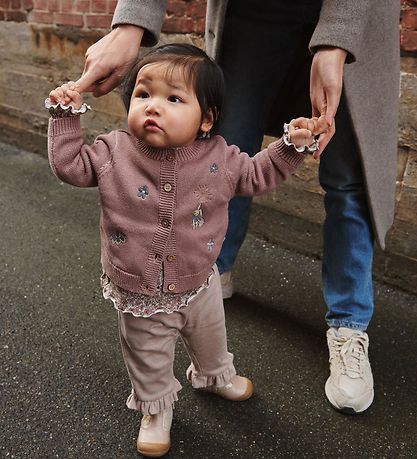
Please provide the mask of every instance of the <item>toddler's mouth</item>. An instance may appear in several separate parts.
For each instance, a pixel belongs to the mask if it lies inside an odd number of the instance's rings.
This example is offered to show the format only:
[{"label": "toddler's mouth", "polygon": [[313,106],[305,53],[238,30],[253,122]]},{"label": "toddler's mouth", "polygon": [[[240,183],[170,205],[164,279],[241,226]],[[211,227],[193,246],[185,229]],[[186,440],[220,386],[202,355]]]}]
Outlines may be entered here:
[{"label": "toddler's mouth", "polygon": [[160,126],[154,120],[150,119],[146,119],[144,123],[144,128],[149,131],[154,131],[161,130]]}]

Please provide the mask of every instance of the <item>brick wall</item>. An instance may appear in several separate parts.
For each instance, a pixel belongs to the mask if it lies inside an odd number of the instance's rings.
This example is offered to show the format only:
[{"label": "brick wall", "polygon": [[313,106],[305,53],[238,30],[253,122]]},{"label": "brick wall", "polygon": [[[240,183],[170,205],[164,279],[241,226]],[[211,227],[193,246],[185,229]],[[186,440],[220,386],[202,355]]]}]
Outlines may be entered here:
[{"label": "brick wall", "polygon": [[[84,28],[101,28],[106,29],[110,27],[112,15],[118,0],[0,0],[0,21],[29,22],[39,24],[49,24],[73,26]],[[169,0],[166,18],[162,32],[180,34],[189,33],[204,34],[204,25],[206,0]],[[417,0],[401,0],[402,7],[401,20],[401,49],[406,52],[417,52]]]},{"label": "brick wall", "polygon": [[109,28],[113,12],[117,2],[116,0],[33,0],[34,6],[29,18],[30,22],[41,24],[50,24],[70,26],[74,26],[84,28]]},{"label": "brick wall", "polygon": [[417,52],[417,0],[401,0],[401,49],[406,52]]},{"label": "brick wall", "polygon": [[206,0],[187,1],[183,0],[170,0],[168,3],[167,15],[164,23],[163,32],[168,33],[191,33],[202,34],[204,33],[204,29],[206,6]]},{"label": "brick wall", "polygon": [[[111,22],[112,16],[118,0],[0,0],[0,20],[20,22],[26,21],[38,24],[50,24],[68,26],[74,26],[82,28],[98,28],[109,29]],[[167,33],[193,33],[200,34],[204,33],[204,25],[206,5],[206,0],[169,0],[166,18],[163,31]]]},{"label": "brick wall", "polygon": [[0,0],[0,21],[9,21],[20,22],[27,21],[28,14],[33,8],[33,0]]},{"label": "brick wall", "polygon": [[[83,69],[85,50],[108,30],[117,0],[0,0],[0,127],[0,141],[8,142],[45,155],[48,114],[42,109],[43,99],[53,87],[71,79],[77,79]],[[395,222],[388,236],[386,252],[376,254],[375,271],[379,278],[417,293],[417,155],[417,0],[402,0],[401,29],[401,85],[397,188],[397,206]],[[307,160],[292,178],[271,194],[256,198],[251,220],[251,231],[282,245],[309,254],[321,256],[321,229],[323,218],[322,192],[317,179],[317,161]],[[203,46],[203,40],[206,0],[169,0],[161,42],[184,41]],[[125,126],[125,112],[116,91],[99,99],[87,95],[85,99],[95,107],[84,122],[87,139],[91,140],[97,133]]]}]

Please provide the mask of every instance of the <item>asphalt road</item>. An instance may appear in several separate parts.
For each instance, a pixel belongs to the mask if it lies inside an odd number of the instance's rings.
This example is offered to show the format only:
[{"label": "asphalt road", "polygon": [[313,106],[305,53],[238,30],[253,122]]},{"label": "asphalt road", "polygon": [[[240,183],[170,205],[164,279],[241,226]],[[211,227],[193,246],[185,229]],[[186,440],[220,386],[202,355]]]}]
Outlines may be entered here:
[{"label": "asphalt road", "polygon": [[[139,457],[134,448],[140,416],[125,407],[129,383],[119,349],[116,315],[111,304],[102,299],[99,285],[98,198],[96,190],[73,188],[54,179],[45,158],[0,144],[0,458],[126,459]],[[230,348],[239,372],[253,379],[256,393],[248,402],[234,403],[194,391],[186,382],[187,357],[179,342],[175,369],[183,387],[174,414],[171,452],[165,457],[194,459],[223,458],[417,458],[417,298],[381,284],[375,283],[376,311],[370,329],[370,353],[376,384],[374,405],[363,415],[347,416],[334,411],[326,401],[323,390],[328,371],[323,302],[320,291],[320,262],[291,252],[249,236],[241,252],[235,272],[237,294],[225,303]]]}]

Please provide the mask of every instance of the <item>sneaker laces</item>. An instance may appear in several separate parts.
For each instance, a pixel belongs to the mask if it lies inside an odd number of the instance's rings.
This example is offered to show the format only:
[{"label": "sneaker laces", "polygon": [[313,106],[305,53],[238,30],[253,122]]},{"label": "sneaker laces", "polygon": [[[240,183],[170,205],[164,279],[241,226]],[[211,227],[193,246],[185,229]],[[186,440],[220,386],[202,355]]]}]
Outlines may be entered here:
[{"label": "sneaker laces", "polygon": [[330,346],[331,350],[331,360],[335,359],[339,365],[342,373],[347,375],[352,378],[358,378],[362,377],[362,370],[363,368],[362,363],[365,359],[365,338],[359,335],[354,335],[349,338],[341,336],[335,337],[332,338]]}]

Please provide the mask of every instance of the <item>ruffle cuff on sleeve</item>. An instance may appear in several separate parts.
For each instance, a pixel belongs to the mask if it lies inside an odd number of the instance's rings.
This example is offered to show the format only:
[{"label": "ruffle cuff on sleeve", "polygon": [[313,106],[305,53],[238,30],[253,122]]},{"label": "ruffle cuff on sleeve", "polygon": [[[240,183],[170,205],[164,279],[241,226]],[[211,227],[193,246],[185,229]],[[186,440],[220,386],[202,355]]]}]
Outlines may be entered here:
[{"label": "ruffle cuff on sleeve", "polygon": [[92,108],[87,104],[83,103],[79,109],[75,109],[72,105],[66,105],[59,103],[53,105],[48,97],[45,101],[45,107],[49,112],[52,118],[62,118],[75,117],[85,113],[89,110]]}]

